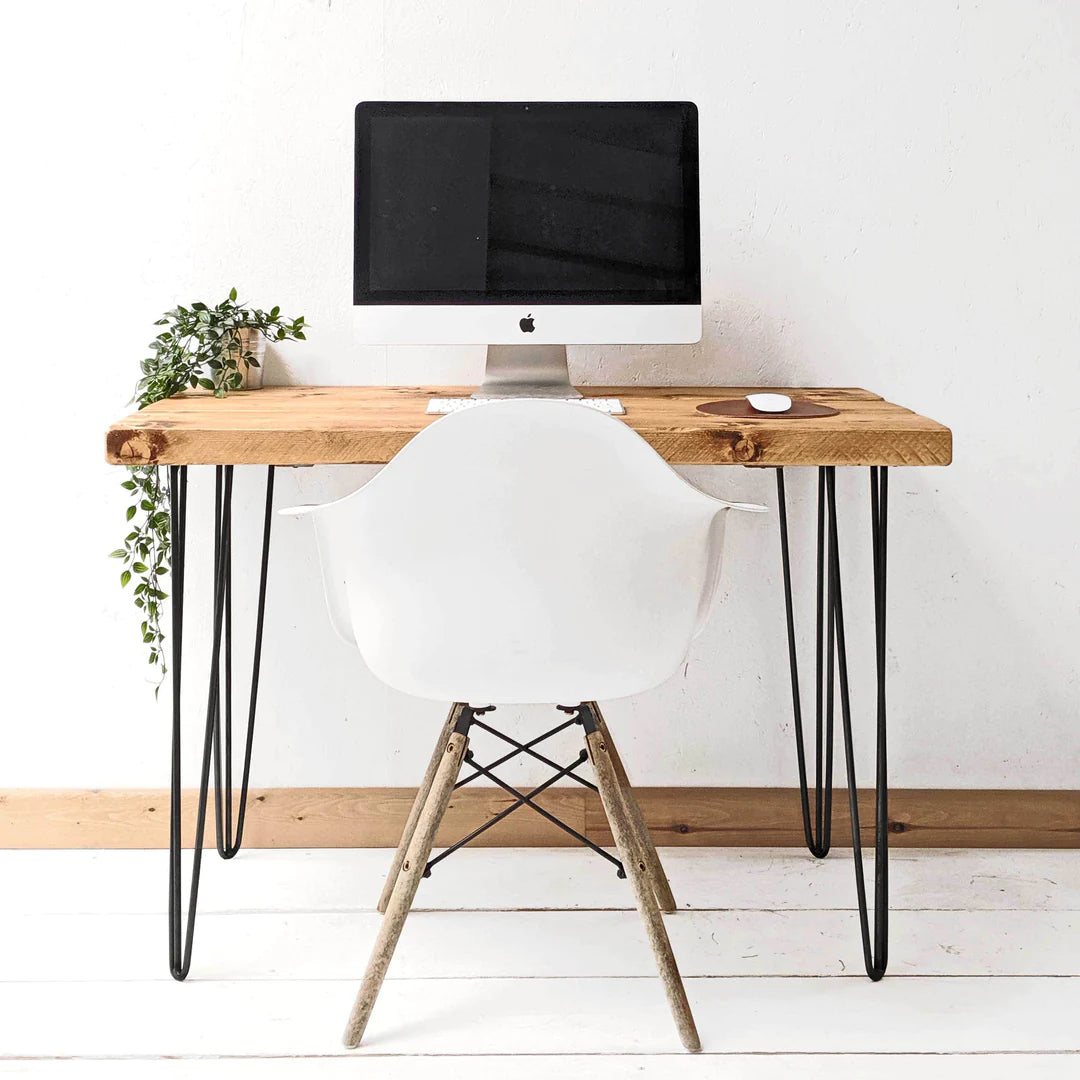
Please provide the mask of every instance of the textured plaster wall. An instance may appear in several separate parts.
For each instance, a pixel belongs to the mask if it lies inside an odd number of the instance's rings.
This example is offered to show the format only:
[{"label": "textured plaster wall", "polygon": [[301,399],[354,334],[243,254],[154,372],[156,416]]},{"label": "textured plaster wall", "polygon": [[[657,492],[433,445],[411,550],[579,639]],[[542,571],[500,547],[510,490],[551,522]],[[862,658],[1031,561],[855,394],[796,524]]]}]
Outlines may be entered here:
[{"label": "textured plaster wall", "polygon": [[[102,428],[123,411],[155,315],[178,300],[219,298],[235,283],[249,299],[309,317],[309,342],[271,350],[271,382],[344,383],[476,380],[479,349],[360,348],[350,334],[351,108],[362,98],[689,98],[700,105],[705,333],[698,347],[575,349],[571,368],[580,382],[860,384],[952,425],[957,462],[947,470],[896,470],[892,487],[889,669],[894,783],[915,786],[1078,787],[1078,532],[1080,264],[1080,8],[1071,2],[735,3],[288,0],[14,6],[5,16],[2,318],[4,331],[3,723],[0,786],[158,786],[167,782],[168,695],[156,706],[132,610],[105,555],[123,532],[119,474],[102,463]],[[722,602],[681,672],[660,690],[608,709],[636,781],[649,784],[791,784],[794,771],[775,519],[740,519],[732,523]],[[254,783],[262,785],[407,785],[419,777],[443,706],[408,700],[378,685],[332,633],[324,613],[308,523],[281,522],[275,534]],[[867,478],[840,477],[860,769],[868,776],[872,713]],[[775,504],[771,473],[693,468],[687,475],[711,491]],[[278,505],[353,485],[368,469],[281,472]],[[193,488],[191,587],[206,587],[208,489]],[[255,551],[259,475],[244,469],[237,478],[239,547]],[[188,674],[193,692],[207,652],[206,614],[191,600]],[[811,476],[792,475],[793,524],[809,539]],[[795,571],[810,605],[808,546]],[[253,565],[238,570],[240,595],[252,595]],[[202,721],[192,692],[189,745]],[[250,601],[238,605],[239,631],[250,625]]]}]

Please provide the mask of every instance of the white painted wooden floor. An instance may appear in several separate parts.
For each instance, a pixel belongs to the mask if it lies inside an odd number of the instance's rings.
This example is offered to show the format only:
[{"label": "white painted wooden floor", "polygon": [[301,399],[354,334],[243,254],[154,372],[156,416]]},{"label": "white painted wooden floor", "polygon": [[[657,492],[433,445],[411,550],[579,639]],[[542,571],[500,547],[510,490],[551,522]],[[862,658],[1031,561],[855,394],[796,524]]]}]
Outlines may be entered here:
[{"label": "white painted wooden floor", "polygon": [[889,976],[876,986],[863,977],[850,852],[839,849],[823,863],[795,850],[660,849],[681,911],[666,920],[705,1048],[699,1057],[682,1053],[627,884],[587,850],[484,850],[459,852],[423,884],[360,1052],[344,1052],[339,1039],[379,920],[373,909],[392,853],[386,850],[246,851],[228,865],[207,854],[192,973],[184,985],[167,976],[165,852],[0,851],[0,1076],[146,1078],[427,1078],[748,1078],[850,1078],[1080,1078],[1080,852],[896,851],[891,862],[893,909]]}]

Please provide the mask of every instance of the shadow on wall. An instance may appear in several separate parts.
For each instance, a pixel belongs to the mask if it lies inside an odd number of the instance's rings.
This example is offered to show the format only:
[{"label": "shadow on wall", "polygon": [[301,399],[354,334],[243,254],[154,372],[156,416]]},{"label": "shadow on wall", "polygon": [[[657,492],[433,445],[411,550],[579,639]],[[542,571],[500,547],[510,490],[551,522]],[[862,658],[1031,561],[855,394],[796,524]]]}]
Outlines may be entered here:
[{"label": "shadow on wall", "polygon": [[852,318],[844,297],[823,287],[821,275],[803,271],[796,255],[777,246],[759,246],[747,254],[748,237],[735,233],[725,239],[736,256],[720,268],[703,267],[703,277],[712,283],[703,295],[702,340],[694,345],[635,345],[578,347],[570,350],[571,377],[584,385],[852,385],[882,381],[875,348]]}]

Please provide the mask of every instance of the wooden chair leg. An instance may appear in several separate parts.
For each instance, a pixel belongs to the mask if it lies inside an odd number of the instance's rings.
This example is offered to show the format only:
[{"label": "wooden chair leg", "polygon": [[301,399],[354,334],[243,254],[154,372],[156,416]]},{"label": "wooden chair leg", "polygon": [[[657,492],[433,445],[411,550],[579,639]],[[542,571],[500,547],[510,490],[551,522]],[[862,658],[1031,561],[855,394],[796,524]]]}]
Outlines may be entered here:
[{"label": "wooden chair leg", "polygon": [[589,704],[595,715],[599,732],[605,742],[618,785],[623,795],[629,824],[635,839],[643,853],[649,879],[658,904],[662,911],[675,912],[676,903],[643,815],[634,795],[624,767],[603,715],[595,701]]},{"label": "wooden chair leg", "polygon": [[693,1053],[701,1050],[700,1040],[649,876],[644,852],[635,837],[620,790],[608,744],[600,731],[596,730],[586,735],[586,743],[595,771],[601,800],[610,824],[616,845],[633,888],[639,913],[644,923],[683,1046]]},{"label": "wooden chair leg", "polygon": [[451,707],[446,721],[440,732],[430,761],[413,803],[378,902],[377,909],[380,913],[385,913],[391,895],[422,810],[428,798],[438,767],[441,762],[447,742],[462,708],[458,703]]},{"label": "wooden chair leg", "polygon": [[452,732],[447,742],[434,776],[427,799],[418,816],[417,822],[392,890],[388,905],[345,1031],[344,1044],[353,1049],[360,1043],[431,852],[437,830],[449,804],[468,744],[467,735]]}]

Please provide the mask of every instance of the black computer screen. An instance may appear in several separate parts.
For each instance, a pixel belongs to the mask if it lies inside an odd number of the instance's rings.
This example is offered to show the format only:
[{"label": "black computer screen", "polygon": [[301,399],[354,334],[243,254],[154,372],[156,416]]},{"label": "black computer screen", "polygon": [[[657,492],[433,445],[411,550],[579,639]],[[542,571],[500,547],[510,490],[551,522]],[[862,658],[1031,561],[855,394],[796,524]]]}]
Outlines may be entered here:
[{"label": "black computer screen", "polygon": [[697,112],[691,103],[414,103],[363,102],[356,109],[354,304],[644,303],[700,304]]}]

